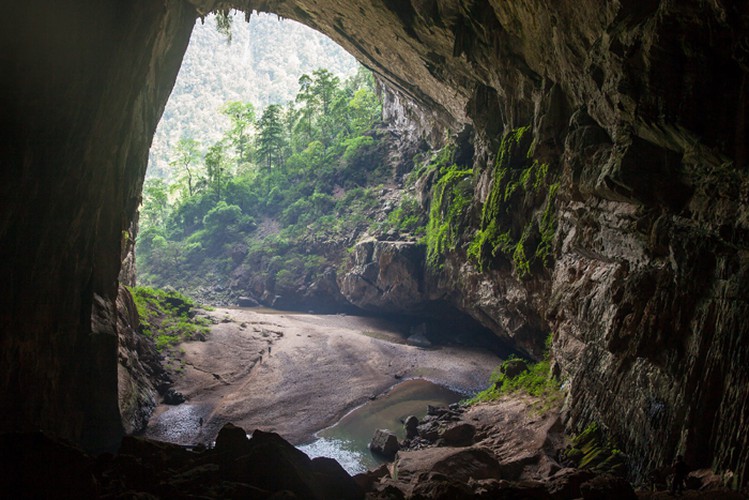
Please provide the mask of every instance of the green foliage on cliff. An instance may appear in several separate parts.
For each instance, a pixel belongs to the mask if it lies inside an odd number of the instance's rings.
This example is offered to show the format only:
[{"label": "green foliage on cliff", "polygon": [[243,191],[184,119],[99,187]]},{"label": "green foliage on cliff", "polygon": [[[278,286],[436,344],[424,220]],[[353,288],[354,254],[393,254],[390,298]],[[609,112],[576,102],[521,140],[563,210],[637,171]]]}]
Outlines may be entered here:
[{"label": "green foliage on cliff", "polygon": [[533,145],[529,127],[521,127],[506,134],[501,142],[495,162],[492,189],[482,208],[480,227],[470,244],[467,252],[468,256],[482,271],[493,265],[497,258],[503,258],[512,263],[518,278],[528,277],[534,265],[549,267],[556,224],[554,204],[558,185],[549,171],[549,165],[533,159]]},{"label": "green foliage on cliff", "polygon": [[490,386],[477,394],[469,400],[470,404],[493,401],[510,394],[521,393],[527,394],[541,399],[542,403],[539,410],[544,411],[560,403],[563,396],[559,383],[551,374],[550,359],[550,350],[551,334],[546,341],[547,347],[543,360],[527,365],[527,369],[515,375],[508,375],[513,371],[508,369],[510,365],[517,361],[517,357],[511,356],[495,369],[490,378]]},{"label": "green foliage on cliff", "polygon": [[209,333],[208,319],[197,317],[195,312],[196,304],[190,299],[179,292],[145,287],[128,287],[137,309],[140,325],[139,332],[154,339],[157,349],[161,351],[172,347],[181,342],[205,337]]},{"label": "green foliage on cliff", "polygon": [[618,448],[616,443],[596,422],[592,422],[581,432],[571,439],[571,447],[564,451],[564,460],[569,461],[579,468],[592,470],[598,473],[610,473],[623,476],[626,472],[626,457]]},{"label": "green foliage on cliff", "polygon": [[549,400],[558,401],[561,397],[558,383],[550,374],[550,364],[548,360],[543,360],[529,366],[527,370],[513,377],[507,376],[503,371],[502,367],[498,367],[490,377],[490,386],[473,397],[469,402],[474,403],[492,401],[496,400],[503,396],[520,392]]},{"label": "green foliage on cliff", "polygon": [[421,237],[425,236],[427,219],[423,210],[418,201],[412,196],[406,195],[400,201],[397,207],[389,213],[387,218],[378,228],[378,232],[385,233],[392,231],[402,234],[409,234],[416,237]]},{"label": "green foliage on cliff", "polygon": [[[295,291],[302,282],[313,282],[340,259],[336,252],[344,252],[347,245],[331,243],[346,240],[374,224],[369,212],[378,206],[378,186],[392,174],[384,160],[383,132],[370,128],[378,123],[382,114],[372,75],[364,69],[344,83],[323,68],[301,78],[297,99],[285,105],[272,105],[257,111],[248,103],[229,102],[219,110],[230,118],[232,125],[218,141],[207,146],[191,138],[181,142],[174,152],[174,165],[185,173],[170,184],[160,180],[149,180],[144,191],[141,228],[136,252],[141,283],[157,286],[169,285],[193,293],[236,279],[235,269],[247,274],[250,269],[255,293],[265,290]],[[413,225],[411,220],[402,220],[403,227]]]},{"label": "green foliage on cliff", "polygon": [[466,221],[466,210],[470,205],[473,196],[472,169],[459,166],[452,162],[452,150],[446,147],[427,168],[427,172],[433,169],[435,178],[431,191],[431,199],[428,219],[423,240],[427,248],[427,265],[434,269],[440,269],[445,253],[455,250],[459,244],[462,231]]}]

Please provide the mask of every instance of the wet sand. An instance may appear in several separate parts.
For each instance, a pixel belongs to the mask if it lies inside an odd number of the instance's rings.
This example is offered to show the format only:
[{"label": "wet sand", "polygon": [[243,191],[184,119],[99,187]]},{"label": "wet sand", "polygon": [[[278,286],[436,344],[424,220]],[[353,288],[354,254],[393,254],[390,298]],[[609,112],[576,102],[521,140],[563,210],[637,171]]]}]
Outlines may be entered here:
[{"label": "wet sand", "polygon": [[184,368],[176,379],[174,388],[186,396],[188,401],[178,406],[160,405],[156,410],[145,433],[148,437],[187,445],[212,442],[221,426],[228,422],[242,427],[249,433],[256,429],[277,432],[295,445],[311,440],[314,433],[337,422],[343,415],[372,398],[381,395],[401,380],[412,378],[423,378],[462,392],[472,392],[484,388],[492,371],[501,361],[497,356],[485,350],[451,346],[425,349],[405,344],[395,325],[389,325],[378,319],[350,316],[283,313],[256,309],[217,309],[209,314],[218,320],[206,342],[189,342],[182,344]]}]

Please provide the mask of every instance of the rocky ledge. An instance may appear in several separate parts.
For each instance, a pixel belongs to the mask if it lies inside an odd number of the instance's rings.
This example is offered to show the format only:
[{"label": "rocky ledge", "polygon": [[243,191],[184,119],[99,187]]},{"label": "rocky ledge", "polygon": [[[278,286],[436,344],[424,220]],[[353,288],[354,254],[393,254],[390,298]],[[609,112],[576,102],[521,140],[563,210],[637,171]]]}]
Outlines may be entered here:
[{"label": "rocky ledge", "polygon": [[[593,429],[574,437],[565,435],[559,408],[545,409],[538,399],[523,395],[512,395],[491,403],[483,403],[467,407],[457,404],[444,408],[429,407],[427,415],[420,422],[413,415],[405,420],[406,439],[393,446],[394,434],[378,429],[370,446],[375,452],[380,444],[388,445],[382,451],[394,457],[391,463],[355,478],[370,499],[417,498],[521,498],[558,500],[575,498],[592,499],[635,499],[668,498],[671,481],[671,467],[664,467],[651,473],[649,481],[634,488],[626,479],[626,456],[604,444],[605,436],[599,429]],[[723,479],[707,469],[690,471],[685,482],[688,498],[746,498],[742,494],[722,488]]]},{"label": "rocky ledge", "polygon": [[[560,453],[564,438],[558,410],[541,413],[536,399],[515,395],[496,402],[469,407],[431,408],[429,415],[418,424],[410,419],[411,436],[397,453],[393,463],[351,478],[334,459],[308,457],[277,434],[255,430],[249,439],[244,429],[228,423],[219,432],[213,448],[180,446],[132,436],[125,437],[116,455],[107,453],[94,457],[71,445],[40,432],[0,434],[0,453],[11,458],[0,471],[0,489],[28,498],[196,498],[413,499],[479,498],[566,499],[643,499],[668,498],[663,484],[660,491],[636,491],[622,476],[606,472],[599,461],[586,462],[570,453]],[[706,470],[690,473],[688,498],[740,499],[746,496],[720,488],[720,478]]]}]

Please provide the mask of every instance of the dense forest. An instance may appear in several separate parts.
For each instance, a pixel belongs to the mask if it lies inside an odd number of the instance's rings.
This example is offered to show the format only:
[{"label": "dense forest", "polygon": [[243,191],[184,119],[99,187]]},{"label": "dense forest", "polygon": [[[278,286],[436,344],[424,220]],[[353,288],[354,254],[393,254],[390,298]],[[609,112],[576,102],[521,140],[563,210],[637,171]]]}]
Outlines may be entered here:
[{"label": "dense forest", "polygon": [[[171,286],[204,300],[218,302],[235,299],[237,293],[261,294],[271,290],[280,295],[292,292],[302,283],[316,282],[343,260],[341,241],[351,245],[374,224],[370,212],[381,205],[383,190],[393,175],[384,159],[383,132],[380,126],[381,109],[372,75],[364,68],[344,82],[324,68],[300,77],[296,99],[284,105],[272,104],[258,110],[250,102],[228,101],[220,110],[232,124],[216,142],[205,144],[194,138],[183,137],[171,152],[170,165],[174,179],[170,183],[158,178],[149,178],[144,187],[137,252],[140,283],[160,287]],[[413,228],[423,225],[418,219],[418,205],[411,200]],[[397,217],[404,218],[400,206]],[[262,297],[269,304],[274,298]]]},{"label": "dense forest", "polygon": [[306,26],[290,20],[282,20],[271,14],[255,13],[247,24],[241,14],[227,14],[221,29],[217,29],[221,16],[209,16],[196,24],[176,82],[154,137],[149,156],[148,177],[171,178],[170,157],[179,140],[185,137],[193,137],[207,144],[219,140],[230,124],[228,117],[216,111],[225,103],[231,101],[251,102],[257,110],[275,103],[282,103],[295,99],[299,77],[318,68],[325,68],[344,80],[355,73],[359,65],[353,57],[327,37]]}]

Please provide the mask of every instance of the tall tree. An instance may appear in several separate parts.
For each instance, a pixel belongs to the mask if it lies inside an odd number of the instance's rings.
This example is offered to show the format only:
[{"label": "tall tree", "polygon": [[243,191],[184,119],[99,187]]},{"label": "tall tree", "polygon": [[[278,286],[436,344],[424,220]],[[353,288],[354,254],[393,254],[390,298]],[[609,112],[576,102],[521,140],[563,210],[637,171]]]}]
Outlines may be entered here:
[{"label": "tall tree", "polygon": [[220,141],[210,147],[207,152],[205,158],[206,171],[210,188],[212,189],[216,197],[216,201],[222,200],[223,188],[227,180],[227,160],[224,142]]},{"label": "tall tree", "polygon": [[268,106],[264,111],[258,125],[257,151],[260,161],[265,165],[268,170],[283,165],[283,155],[286,145],[286,140],[284,126],[281,114],[282,110],[280,105],[274,104]]},{"label": "tall tree", "polygon": [[312,91],[319,102],[319,109],[320,113],[317,123],[319,130],[319,138],[326,147],[330,145],[334,135],[334,130],[341,124],[338,116],[334,116],[334,104],[340,92],[339,84],[340,82],[339,78],[326,69],[313,70],[313,80]]},{"label": "tall tree", "polygon": [[312,140],[312,120],[316,113],[317,99],[312,87],[314,82],[309,75],[304,74],[298,79],[299,89],[295,99],[297,103],[301,103],[301,107],[299,113],[299,119],[302,126],[302,133],[306,136],[306,140],[305,144]]},{"label": "tall tree", "polygon": [[178,184],[186,184],[189,196],[194,196],[196,187],[196,179],[199,162],[201,158],[200,145],[198,141],[191,138],[183,137],[178,142],[174,149],[173,154],[174,159],[168,163],[171,167],[179,169],[177,176]]},{"label": "tall tree", "polygon": [[238,164],[250,161],[250,135],[256,118],[254,106],[250,102],[230,101],[225,104],[222,109],[223,113],[230,118],[232,125],[227,134],[229,141],[234,148],[238,156]]},{"label": "tall tree", "polygon": [[328,115],[331,105],[339,88],[340,79],[328,70],[322,68],[313,71],[314,80],[312,86],[312,91],[316,96],[320,103],[320,110],[323,115]]}]

